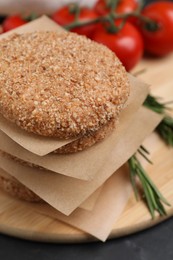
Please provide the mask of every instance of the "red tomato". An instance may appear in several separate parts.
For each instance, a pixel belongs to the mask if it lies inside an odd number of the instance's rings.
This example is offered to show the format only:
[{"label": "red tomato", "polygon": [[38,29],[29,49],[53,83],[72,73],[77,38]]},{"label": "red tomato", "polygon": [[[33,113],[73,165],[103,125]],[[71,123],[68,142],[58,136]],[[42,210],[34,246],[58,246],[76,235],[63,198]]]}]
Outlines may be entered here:
[{"label": "red tomato", "polygon": [[7,32],[8,31],[16,28],[27,23],[27,22],[18,15],[12,15],[14,16],[10,16],[5,19],[2,24],[3,32]]},{"label": "red tomato", "polygon": [[[97,31],[93,34],[92,39],[97,42],[101,43],[105,45],[113,51],[118,57],[121,61],[125,67],[127,71],[128,71],[134,67],[138,62],[141,58],[143,54],[143,41],[141,36],[137,29],[131,24],[127,22],[123,28],[122,30],[115,34],[107,32],[106,29],[103,28]],[[116,22],[117,26],[120,22]]]},{"label": "red tomato", "polygon": [[[121,13],[128,13],[133,11],[137,9],[138,5],[138,0],[120,0],[120,1],[117,6],[115,12],[120,14]],[[104,15],[108,13],[109,11],[109,10],[106,5],[106,0],[98,0],[98,2],[96,2],[95,9],[96,12],[100,15]]]},{"label": "red tomato", "polygon": [[[52,15],[52,19],[56,22],[62,26],[64,26],[73,22],[74,20],[74,14],[70,13],[68,5],[58,10]],[[81,8],[79,17],[80,21],[84,22],[89,20],[97,18],[98,16],[94,10],[87,8]],[[91,33],[95,30],[96,24],[91,24],[93,25],[88,25],[80,27],[77,27],[71,30],[72,31],[82,35],[85,35],[89,37]]]},{"label": "red tomato", "polygon": [[116,12],[120,14],[121,13],[129,13],[135,11],[139,5],[139,4],[138,0],[121,0],[118,5],[116,9]]},{"label": "red tomato", "polygon": [[73,22],[74,20],[74,15],[72,12],[71,14],[68,6],[65,6],[59,9],[52,15],[52,19],[57,23],[62,26],[66,25]]},{"label": "red tomato", "polygon": [[159,28],[157,30],[153,31],[149,30],[143,23],[143,25],[141,30],[143,35],[144,41],[144,47],[147,52],[157,56],[160,56],[165,55],[173,51],[173,3],[166,1],[160,1],[162,2],[153,3],[149,5],[144,8],[142,14],[145,16],[150,18],[157,23]]}]

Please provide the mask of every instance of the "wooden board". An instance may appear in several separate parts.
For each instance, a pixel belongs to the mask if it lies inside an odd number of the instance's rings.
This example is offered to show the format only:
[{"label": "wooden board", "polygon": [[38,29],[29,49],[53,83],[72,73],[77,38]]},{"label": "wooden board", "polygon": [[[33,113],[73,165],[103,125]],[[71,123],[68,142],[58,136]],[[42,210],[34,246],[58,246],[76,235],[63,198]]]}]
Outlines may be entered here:
[{"label": "wooden board", "polygon": [[[45,216],[40,215],[32,211],[30,204],[13,198],[2,192],[0,192],[0,232],[21,238],[40,241],[55,242],[84,242],[94,240],[91,236],[83,232],[63,223]],[[109,238],[121,236],[145,229],[158,223],[173,215],[173,149],[167,147],[159,138],[156,134],[153,134],[146,140],[145,145],[150,151],[154,165],[146,167],[151,177],[172,206],[168,209],[168,214],[166,218],[157,217],[154,221],[151,218],[146,207],[142,201],[136,202],[133,193],[125,209],[118,222],[115,223]],[[143,60],[134,71],[134,73],[143,70],[143,72],[138,77],[151,84],[152,84],[151,92],[158,96],[162,96],[165,101],[173,100],[173,54],[163,59],[155,60]]]}]

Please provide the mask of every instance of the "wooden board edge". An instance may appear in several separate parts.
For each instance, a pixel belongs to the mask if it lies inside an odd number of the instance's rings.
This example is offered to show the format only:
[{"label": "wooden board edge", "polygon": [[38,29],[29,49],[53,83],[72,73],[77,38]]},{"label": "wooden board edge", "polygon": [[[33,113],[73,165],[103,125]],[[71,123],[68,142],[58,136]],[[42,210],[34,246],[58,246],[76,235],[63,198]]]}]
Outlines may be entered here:
[{"label": "wooden board edge", "polygon": [[[82,243],[99,242],[99,240],[95,238],[88,234],[81,232],[81,234],[68,234],[68,238],[65,234],[50,234],[42,232],[25,230],[2,224],[0,224],[0,233],[10,236],[15,237],[26,240],[38,242],[52,243],[69,244],[75,243],[77,244]],[[111,232],[107,240],[110,240],[133,234],[144,230],[149,229],[165,221],[173,216],[173,209],[171,210],[170,210],[167,216],[163,217],[156,217],[156,219],[144,222],[143,222],[142,226],[141,223],[133,226],[133,227],[128,226],[124,228],[114,229]]]}]

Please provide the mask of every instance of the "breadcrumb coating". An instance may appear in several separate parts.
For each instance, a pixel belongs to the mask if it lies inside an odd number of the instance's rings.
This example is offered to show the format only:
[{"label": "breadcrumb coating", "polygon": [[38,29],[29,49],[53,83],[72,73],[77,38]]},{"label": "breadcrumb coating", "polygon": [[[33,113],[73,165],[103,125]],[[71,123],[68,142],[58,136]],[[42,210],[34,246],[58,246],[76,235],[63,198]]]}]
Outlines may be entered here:
[{"label": "breadcrumb coating", "polygon": [[6,176],[7,177],[3,176],[0,175],[0,188],[9,194],[13,197],[27,201],[32,202],[41,202],[42,200],[34,193],[18,181],[14,178]]},{"label": "breadcrumb coating", "polygon": [[7,119],[13,122],[23,129],[29,132],[44,136],[50,136],[65,139],[84,135],[88,132],[94,132],[114,118],[117,118],[129,95],[130,88],[128,79],[124,68],[114,53],[104,46],[96,43],[83,36],[79,36],[73,33],[64,32],[60,33],[52,32],[33,32],[35,33],[18,34],[14,34],[0,41],[0,113]]},{"label": "breadcrumb coating", "polygon": [[91,133],[89,133],[70,143],[66,145],[61,147],[53,152],[53,153],[58,154],[66,154],[73,153],[85,150],[86,149],[99,142],[109,135],[115,128],[117,123],[116,121],[112,119],[105,125],[101,127],[96,131]]}]

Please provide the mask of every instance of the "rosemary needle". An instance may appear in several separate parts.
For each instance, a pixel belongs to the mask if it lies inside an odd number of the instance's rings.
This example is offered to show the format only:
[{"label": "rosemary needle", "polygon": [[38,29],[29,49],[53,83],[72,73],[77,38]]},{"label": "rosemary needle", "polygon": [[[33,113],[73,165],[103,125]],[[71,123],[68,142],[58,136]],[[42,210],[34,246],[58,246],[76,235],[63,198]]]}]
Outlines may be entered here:
[{"label": "rosemary needle", "polygon": [[165,116],[161,122],[157,127],[156,130],[161,137],[168,145],[173,147],[173,118],[169,117],[170,116]]},{"label": "rosemary needle", "polygon": [[156,131],[165,142],[168,145],[173,147],[173,118],[167,115],[167,110],[170,109],[167,105],[173,103],[171,100],[171,102],[163,103],[159,102],[159,99],[151,95],[148,95],[143,105],[157,113],[164,115],[164,117],[163,119],[158,126],[157,125]]},{"label": "rosemary needle", "polygon": [[[137,185],[137,176],[142,186],[144,198],[146,202],[152,217],[153,219],[155,216],[155,211],[157,211],[161,216],[166,215],[166,211],[164,207],[164,204],[168,206],[170,206],[170,205],[160,192],[156,186],[150,178],[142,166],[135,153],[128,161],[130,170],[130,177],[135,196],[138,201],[139,197],[139,189]],[[142,145],[138,150],[138,151],[146,160],[146,155],[143,153],[141,153],[141,150],[146,153],[148,154],[148,152]],[[151,162],[149,159],[147,161]]]}]

